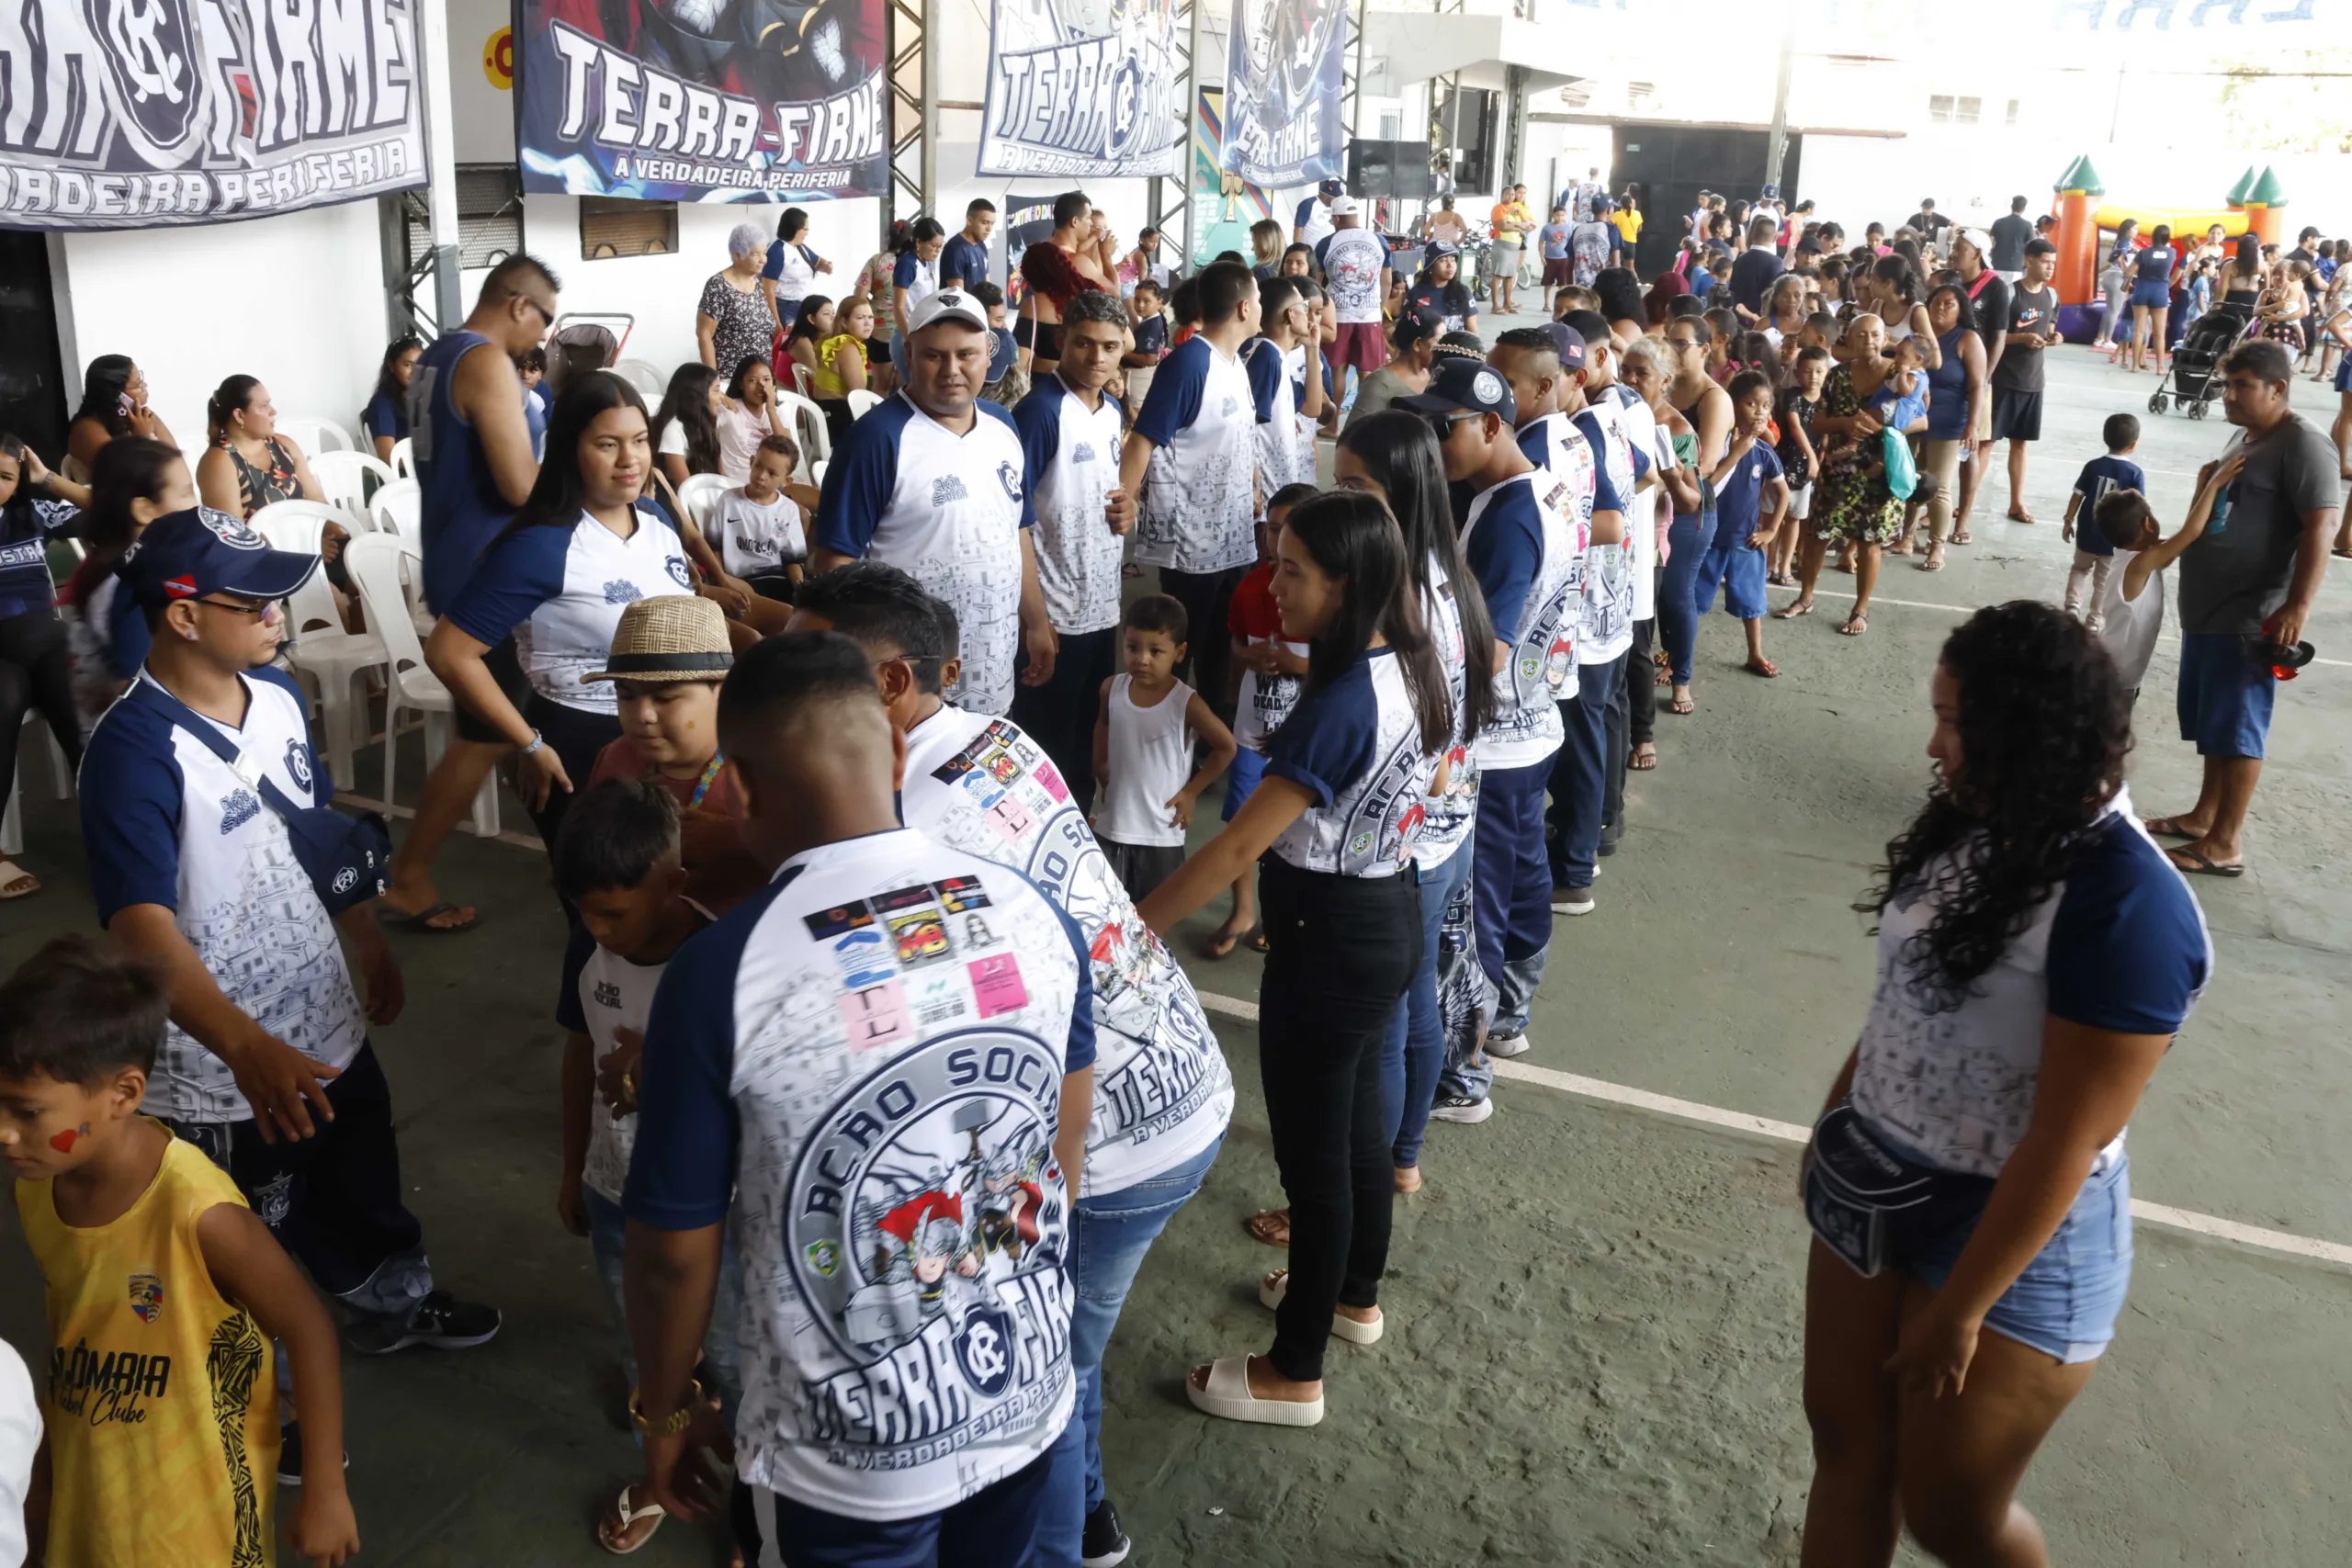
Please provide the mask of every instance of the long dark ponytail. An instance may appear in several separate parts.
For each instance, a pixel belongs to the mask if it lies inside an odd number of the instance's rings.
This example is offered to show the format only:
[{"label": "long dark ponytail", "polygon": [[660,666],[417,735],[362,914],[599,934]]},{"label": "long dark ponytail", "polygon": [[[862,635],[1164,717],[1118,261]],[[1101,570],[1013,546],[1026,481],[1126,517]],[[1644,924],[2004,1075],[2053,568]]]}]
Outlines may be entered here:
[{"label": "long dark ponytail", "polygon": [[1324,634],[1311,641],[1306,688],[1309,694],[1329,686],[1363,656],[1376,632],[1399,660],[1419,725],[1421,753],[1434,756],[1450,743],[1453,722],[1453,705],[1444,671],[1423,625],[1407,570],[1404,536],[1385,503],[1366,493],[1341,491],[1323,493],[1293,508],[1283,525],[1324,572],[1345,582],[1340,606]]},{"label": "long dark ponytail", "polygon": [[652,417],[649,430],[657,449],[669,425],[674,421],[684,433],[686,446],[686,465],[690,475],[722,471],[715,419],[709,408],[708,395],[718,372],[695,361],[680,366],[673,374],[657,412]]},{"label": "long dark ponytail", "polygon": [[83,591],[108,577],[140,535],[141,525],[130,508],[137,500],[159,502],[164,477],[172,464],[185,460],[179,449],[159,439],[122,435],[99,449],[91,465],[91,502],[81,530],[85,556],[74,579]]},{"label": "long dark ponytail", "polygon": [[86,418],[97,422],[110,435],[120,436],[130,432],[130,421],[120,405],[136,367],[131,356],[121,355],[103,355],[94,358],[85,371],[83,393],[73,420],[77,421]]},{"label": "long dark ponytail", "polygon": [[1391,409],[1370,414],[1349,424],[1339,444],[1361,463],[1384,493],[1405,542],[1405,567],[1418,603],[1426,604],[1435,597],[1429,565],[1433,557],[1445,575],[1460,620],[1465,666],[1462,727],[1464,737],[1476,737],[1496,718],[1497,701],[1495,686],[1497,636],[1482,593],[1464,559],[1451,507],[1442,457],[1434,434],[1425,420],[1404,411]]}]

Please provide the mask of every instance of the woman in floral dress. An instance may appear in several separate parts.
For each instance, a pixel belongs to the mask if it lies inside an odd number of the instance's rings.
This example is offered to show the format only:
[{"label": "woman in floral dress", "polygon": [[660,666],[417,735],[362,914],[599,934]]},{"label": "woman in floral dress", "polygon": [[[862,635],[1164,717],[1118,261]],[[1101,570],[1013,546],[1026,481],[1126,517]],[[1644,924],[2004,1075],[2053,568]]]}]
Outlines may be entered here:
[{"label": "woman in floral dress", "polygon": [[1824,453],[1800,563],[1801,591],[1798,599],[1776,614],[1779,618],[1792,618],[1812,613],[1815,586],[1829,543],[1855,546],[1856,600],[1849,619],[1838,628],[1844,636],[1860,636],[1868,629],[1867,614],[1883,548],[1900,536],[1904,508],[1889,489],[1879,435],[1883,425],[1865,405],[1895,367],[1883,352],[1884,325],[1875,315],[1862,314],[1849,321],[1843,344],[1849,358],[1833,369],[1824,389],[1818,430],[1824,440]]}]

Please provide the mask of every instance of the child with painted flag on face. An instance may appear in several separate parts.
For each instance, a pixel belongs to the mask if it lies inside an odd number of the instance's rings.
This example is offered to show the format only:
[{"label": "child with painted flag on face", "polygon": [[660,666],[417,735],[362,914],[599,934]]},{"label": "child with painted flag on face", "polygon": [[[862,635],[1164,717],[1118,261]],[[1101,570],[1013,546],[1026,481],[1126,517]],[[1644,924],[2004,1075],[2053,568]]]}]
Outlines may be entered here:
[{"label": "child with painted flag on face", "polygon": [[[1133,897],[1141,900],[1182,863],[1193,804],[1201,793],[1230,763],[1238,750],[1233,737],[1201,695],[1173,673],[1187,653],[1187,616],[1183,605],[1168,595],[1148,595],[1129,605],[1122,631],[1126,671],[1102,683],[1093,765],[1100,784],[1092,824],[1106,858]],[[1195,744],[1206,747],[1204,759],[1194,767]]]},{"label": "child with painted flag on face", "polygon": [[43,1404],[46,1503],[27,1509],[47,1524],[34,1554],[55,1568],[110,1568],[120,1563],[268,1562],[272,1555],[280,1441],[273,1340],[286,1344],[308,1464],[291,1534],[295,1551],[317,1565],[344,1563],[361,1545],[344,1477],[337,1334],[312,1289],[220,1167],[140,1110],[164,1032],[170,997],[156,971],[91,937],[52,940],[0,987],[0,1152],[15,1179],[16,1208],[44,1280],[52,1358]]},{"label": "child with painted flag on face", "polygon": [[1775,677],[1780,672],[1762,652],[1761,622],[1766,611],[1767,557],[1780,531],[1788,525],[1789,491],[1780,459],[1765,434],[1773,410],[1773,385],[1763,372],[1747,369],[1734,378],[1728,389],[1736,422],[1724,455],[1709,476],[1716,495],[1716,530],[1701,561],[1694,582],[1695,614],[1702,617],[1713,604],[1717,585],[1723,586],[1727,612],[1743,622],[1749,654],[1745,668],[1759,676]]}]

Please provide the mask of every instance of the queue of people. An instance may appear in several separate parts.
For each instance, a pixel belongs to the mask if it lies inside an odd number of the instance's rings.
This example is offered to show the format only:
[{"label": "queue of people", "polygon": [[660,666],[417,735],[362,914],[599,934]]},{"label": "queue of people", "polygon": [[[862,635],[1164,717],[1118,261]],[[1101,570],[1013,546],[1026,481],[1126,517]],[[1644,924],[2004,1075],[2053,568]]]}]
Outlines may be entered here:
[{"label": "queue of people", "polygon": [[[491,769],[507,762],[550,859],[563,922],[560,1223],[587,1242],[607,1295],[644,1463],[596,1521],[605,1551],[634,1551],[667,1519],[723,1516],[739,1561],[1117,1563],[1130,1549],[1101,1451],[1102,1356],[1148,1248],[1208,1176],[1233,1116],[1233,1077],[1171,938],[1197,909],[1231,911],[1203,956],[1262,950],[1259,1066],[1284,1203],[1249,1225],[1287,1257],[1253,1283],[1272,1321],[1264,1347],[1193,1364],[1186,1396],[1212,1417],[1297,1427],[1323,1420],[1330,1339],[1378,1346],[1396,1195],[1419,1190],[1426,1124],[1490,1117],[1496,1061],[1544,1049],[1535,1000],[1577,983],[1555,922],[1597,912],[1600,862],[1624,845],[1627,773],[1658,767],[1655,711],[1692,715],[1696,628],[1720,589],[1763,679],[1767,582],[1795,581],[1803,616],[1833,550],[1851,553],[1860,637],[1883,558],[1925,529],[1929,571],[1969,536],[1951,471],[2008,440],[2013,519],[2054,331],[2046,243],[1918,219],[1833,278],[1805,209],[1694,213],[1693,230],[1742,237],[1717,309],[1673,286],[1705,265],[1703,240],[1643,296],[1598,179],[1562,193],[1567,260],[1550,321],[1483,338],[1443,238],[1409,284],[1344,193],[1302,209],[1299,267],[1219,258],[1173,287],[1167,353],[1141,349],[1161,286],[1073,191],[1027,255],[1017,334],[984,270],[993,206],[910,228],[892,264],[890,354],[833,313],[796,209],[771,243],[743,225],[699,304],[701,350],[654,410],[618,375],[571,377],[534,440],[522,364],[557,317],[560,279],[528,254],[493,267],[462,328],[385,355],[423,486],[426,660],[458,702],[458,730],[396,852],[379,824],[322,810],[335,790],[280,655],[284,599],[329,563],[265,547],[251,513],[317,487],[253,377],[223,382],[194,469],[123,383],[53,471],[0,438],[0,513],[9,550],[79,533],[90,554],[69,593],[95,655],[36,634],[56,594],[0,556],[0,663],[83,758],[83,836],[108,941],[54,943],[0,988],[0,1125],[61,1343],[119,1337],[84,1280],[150,1280],[191,1365],[118,1430],[52,1424],[51,1562],[248,1553],[271,1528],[267,1472],[303,1487],[292,1540],[315,1562],[354,1552],[334,1341],[289,1257],[342,1305],[355,1350],[485,1345],[500,1315],[435,1287],[367,1032],[403,1005],[387,929],[454,935],[477,922],[433,883],[434,854]],[[2225,412],[2243,433],[2167,535],[2118,421],[2076,487],[2066,604],[1979,611],[1941,649],[1928,722],[1938,782],[1880,868],[1880,986],[1806,1156],[1809,1559],[1886,1562],[1899,1521],[1944,1561],[2045,1561],[2016,1483],[2111,1338],[2131,1272],[2125,1121],[2212,967],[2188,874],[2237,876],[2275,679],[2300,642],[2339,521],[2327,438],[2289,408],[2290,351],[2257,340],[2229,359]],[[2185,645],[2178,717],[2207,762],[2196,807],[2143,824],[2121,781],[2132,708],[2176,560]],[[773,390],[802,353],[891,379],[809,491]],[[169,1546],[118,1504],[157,1464],[186,1462]],[[701,527],[678,490],[702,472],[734,481]],[[1194,847],[1192,817],[1221,777],[1223,826]],[[112,703],[89,728],[83,663]],[[1011,351],[1029,389],[1001,403]]]}]

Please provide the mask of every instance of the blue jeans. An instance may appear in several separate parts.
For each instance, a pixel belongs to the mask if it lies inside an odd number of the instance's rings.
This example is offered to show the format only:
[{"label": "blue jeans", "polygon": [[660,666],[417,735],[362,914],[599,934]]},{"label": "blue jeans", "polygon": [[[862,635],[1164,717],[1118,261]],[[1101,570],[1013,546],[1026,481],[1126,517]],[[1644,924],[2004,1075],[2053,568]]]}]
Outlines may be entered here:
[{"label": "blue jeans", "polygon": [[1070,1330],[1070,1349],[1077,1400],[1069,1426],[1049,1454],[1049,1474],[1030,1568],[1074,1568],[1080,1563],[1083,1521],[1105,1497],[1100,1447],[1102,1359],[1122,1307],[1147,1253],[1178,1210],[1197,1192],[1221,1147],[1221,1138],[1181,1167],[1113,1192],[1087,1195],[1074,1205],[1075,1289]]},{"label": "blue jeans", "polygon": [[[723,1247],[719,1277],[702,1349],[705,1368],[718,1386],[711,1391],[720,1398],[722,1418],[731,1432],[741,1393],[738,1333],[743,1292],[739,1255],[730,1240]],[[617,1336],[621,1367],[631,1389],[637,1387],[637,1362],[627,1323],[623,1279],[626,1215],[620,1206],[583,1184],[582,1194],[590,1226],[590,1241],[599,1277],[605,1288]]]},{"label": "blue jeans", "polygon": [[1029,1550],[1037,1538],[1052,1460],[1050,1453],[940,1512],[891,1522],[853,1517],[812,1507],[780,1494],[737,1482],[729,1506],[734,1540],[748,1564],[787,1561],[791,1568],[1007,1568],[1034,1561]]},{"label": "blue jeans", "polygon": [[1382,1077],[1393,1165],[1399,1168],[1416,1167],[1447,1053],[1438,986],[1443,919],[1449,903],[1471,875],[1476,841],[1466,839],[1442,865],[1426,873],[1419,888],[1424,940],[1421,962],[1409,985],[1404,1003],[1392,1018],[1383,1052]]},{"label": "blue jeans", "polygon": [[1565,742],[1554,757],[1548,784],[1552,800],[1547,856],[1553,886],[1586,888],[1594,882],[1607,784],[1608,713],[1618,682],[1625,674],[1623,656],[1610,664],[1589,664],[1579,668],[1577,695],[1557,704],[1565,729]]},{"label": "blue jeans", "polygon": [[1675,684],[1688,684],[1691,679],[1700,616],[1695,602],[1696,581],[1706,540],[1713,531],[1713,516],[1710,515],[1676,513],[1668,532],[1669,557],[1663,570],[1657,600],[1657,623],[1661,644],[1668,654],[1670,676]]},{"label": "blue jeans", "polygon": [[1542,979],[1552,930],[1551,885],[1544,841],[1544,790],[1552,768],[1548,760],[1526,767],[1482,770],[1474,855],[1475,940],[1481,967],[1495,1001],[1489,1032],[1506,1036],[1524,1032],[1532,1001]]}]

